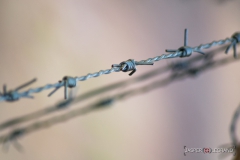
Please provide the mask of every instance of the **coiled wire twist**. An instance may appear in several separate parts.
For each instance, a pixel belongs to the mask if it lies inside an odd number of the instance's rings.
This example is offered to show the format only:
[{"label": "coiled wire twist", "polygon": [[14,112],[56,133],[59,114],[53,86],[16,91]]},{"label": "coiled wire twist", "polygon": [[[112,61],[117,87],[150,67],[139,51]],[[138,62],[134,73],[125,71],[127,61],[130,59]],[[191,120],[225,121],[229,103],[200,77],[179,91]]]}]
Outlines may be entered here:
[{"label": "coiled wire twist", "polygon": [[[135,61],[131,59],[120,63],[116,65],[114,64],[111,69],[103,70],[98,71],[100,72],[90,73],[85,76],[77,77],[74,79],[77,81],[84,81],[94,77],[98,77],[105,74],[109,74],[115,72],[124,71],[122,72],[133,71],[129,74],[130,76],[136,72],[136,65],[153,65],[153,63],[159,61],[163,59],[166,59],[180,57],[190,57],[193,52],[197,52],[203,54],[204,54],[201,50],[210,48],[214,46],[227,44],[227,43],[231,42],[230,46],[227,48],[226,53],[233,45],[234,49],[234,56],[236,56],[236,44],[239,43],[240,39],[240,33],[234,34],[231,38],[227,38],[223,40],[215,41],[212,42],[207,44],[202,44],[198,46],[194,47],[191,47],[187,46],[187,38],[188,40],[187,33],[189,32],[185,28],[184,44],[185,45],[176,50],[165,50],[168,52],[172,52],[168,54],[164,54],[160,56],[155,56],[157,57],[146,59],[148,60]],[[42,91],[54,88],[56,90],[65,85],[65,98],[67,98],[67,87],[71,88],[71,84],[66,84],[65,82],[66,80],[61,81],[61,82],[53,84],[48,84],[42,87],[40,87],[33,89],[20,93],[18,93],[20,98],[21,97],[30,97],[30,94],[34,93],[38,93]],[[8,96],[1,94],[0,95],[0,101],[6,100],[6,102],[9,98]],[[18,98],[13,98],[13,102],[16,99]],[[54,93],[50,93],[51,96]]]}]

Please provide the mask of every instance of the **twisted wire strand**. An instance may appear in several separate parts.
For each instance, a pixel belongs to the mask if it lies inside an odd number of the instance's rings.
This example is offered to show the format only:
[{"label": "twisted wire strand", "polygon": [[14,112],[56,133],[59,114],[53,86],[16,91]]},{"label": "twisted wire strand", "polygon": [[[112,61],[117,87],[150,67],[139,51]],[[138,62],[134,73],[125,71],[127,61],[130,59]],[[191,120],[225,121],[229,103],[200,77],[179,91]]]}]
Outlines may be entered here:
[{"label": "twisted wire strand", "polygon": [[164,59],[175,58],[180,57],[182,53],[183,52],[178,51],[174,52],[176,53],[164,54],[160,56],[157,56],[153,58],[150,58],[146,60],[137,61],[138,63],[151,62],[156,62]]},{"label": "twisted wire strand", "polygon": [[[76,117],[79,116],[83,115],[95,110],[103,108],[112,104],[118,100],[123,100],[123,99],[138,95],[138,94],[142,94],[162,86],[164,86],[176,80],[191,76],[191,72],[188,71],[190,70],[186,70],[186,71],[179,74],[172,74],[168,77],[166,79],[155,81],[152,83],[139,88],[126,91],[105,99],[98,102],[79,109],[76,109],[67,113],[63,114],[59,116],[55,116],[46,120],[45,120],[31,124],[21,128],[14,130],[8,134],[4,135],[0,137],[0,143],[3,143],[7,141],[5,140],[15,140],[15,139],[35,131],[49,127],[66,121]],[[231,57],[232,58],[226,58],[219,60],[205,63],[197,68],[200,72],[206,71],[206,70],[215,68],[229,63],[235,61],[240,60],[240,58],[235,59]],[[17,133],[22,133],[20,134],[15,134]]]},{"label": "twisted wire strand", "polygon": [[[158,68],[152,71],[143,74],[134,78],[122,81],[98,88],[93,90],[74,98],[71,98],[72,96],[67,100],[63,100],[53,106],[47,107],[29,114],[11,119],[0,124],[0,130],[3,130],[9,127],[35,119],[49,114],[55,112],[60,110],[58,109],[66,108],[71,105],[75,104],[79,102],[83,102],[83,101],[95,96],[100,95],[106,92],[125,86],[129,86],[129,85],[138,83],[149,79],[153,77],[158,76],[163,73],[165,73],[169,71],[174,71],[172,72],[180,71],[182,68],[182,63],[186,65],[187,63],[187,67],[184,67],[184,69],[188,69],[189,68],[196,63],[202,60],[207,61],[206,57],[208,56],[203,57],[202,55],[197,55],[197,56],[190,58],[185,61],[180,63],[180,65],[178,62],[174,64],[165,66],[165,67]],[[208,52],[207,55],[211,55],[211,58],[216,55],[220,53],[221,51],[225,50],[225,47],[221,47]]]},{"label": "twisted wire strand", "polygon": [[80,81],[84,81],[94,77],[98,77],[105,74],[109,74],[113,72],[118,72],[121,70],[118,68],[111,68],[113,69],[101,70],[98,72],[94,72],[96,73],[89,74],[85,76],[78,77],[77,80]]},{"label": "twisted wire strand", "polygon": [[[129,98],[136,95],[145,93],[159,87],[168,85],[169,84],[176,80],[177,80],[192,76],[192,72],[190,71],[193,69],[188,69],[182,73],[178,74],[172,74],[167,78],[163,80],[159,81],[152,82],[150,85],[146,85],[146,86],[135,89],[125,92],[119,94],[114,98],[115,100],[118,99],[120,100],[125,98]],[[240,58],[224,58],[216,61],[208,62],[207,62],[198,67],[194,68],[199,71],[197,72],[200,73],[207,70],[213,69],[220,66],[227,64],[234,61],[240,60]],[[240,109],[239,107],[239,111],[240,113]]]},{"label": "twisted wire strand", "polygon": [[31,93],[38,93],[43,91],[46,90],[54,88],[56,88],[60,87],[64,85],[64,82],[60,82],[62,83],[49,84],[45,85],[45,86],[33,89],[30,89],[27,91],[20,93],[21,96],[33,94]]},{"label": "twisted wire strand", "polygon": [[232,43],[233,39],[234,38],[225,38],[227,39],[216,41],[214,41],[210,43],[204,44],[202,44],[198,46],[191,48],[195,51],[199,51],[200,49],[200,51],[204,49],[208,49],[215,46],[222,45],[229,43]]},{"label": "twisted wire strand", "polygon": [[[165,59],[181,57],[183,57],[184,52],[180,50],[176,50],[176,51],[169,54],[164,54],[160,56],[155,56],[157,57],[146,59],[148,60],[135,61],[137,66],[138,63],[139,64],[143,63],[156,62]],[[85,76],[77,77],[75,78],[79,81],[85,81],[91,78],[98,77],[105,74],[109,74],[114,72],[118,72],[121,71],[121,67],[119,66],[117,67],[113,67],[110,69],[102,70],[98,71],[100,72],[90,73]],[[64,82],[60,82],[62,83],[49,84],[45,85],[45,86],[33,89],[20,93],[20,97],[26,96],[30,96],[30,94],[37,93],[41,92],[42,91],[54,88],[58,88],[57,89],[63,86],[64,86]],[[216,41],[214,41],[210,43],[204,44],[202,44],[194,48],[188,47],[194,51],[199,52],[201,52],[202,49],[206,49],[210,48],[214,46],[226,44],[233,41],[233,38],[225,38],[227,39]],[[6,98],[8,97],[0,95],[0,101],[2,101],[6,100]],[[188,56],[190,56],[189,54]],[[66,95],[65,97],[67,97]]]}]

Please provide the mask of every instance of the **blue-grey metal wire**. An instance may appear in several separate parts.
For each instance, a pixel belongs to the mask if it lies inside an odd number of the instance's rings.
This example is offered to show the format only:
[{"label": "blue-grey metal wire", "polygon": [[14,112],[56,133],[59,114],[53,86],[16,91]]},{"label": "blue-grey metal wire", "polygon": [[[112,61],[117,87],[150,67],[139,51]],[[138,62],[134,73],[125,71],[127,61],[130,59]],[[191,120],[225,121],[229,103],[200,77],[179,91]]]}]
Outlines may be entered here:
[{"label": "blue-grey metal wire", "polygon": [[129,85],[138,83],[160,75],[160,74],[169,72],[169,71],[174,73],[188,69],[196,63],[203,60],[206,61],[204,62],[208,61],[207,57],[211,57],[211,61],[213,56],[220,53],[224,50],[226,50],[224,46],[217,49],[208,52],[206,57],[205,55],[204,57],[200,55],[188,59],[184,61],[177,62],[173,64],[164,67],[158,68],[152,71],[143,74],[134,78],[122,81],[109,85],[98,88],[83,94],[75,98],[72,96],[67,100],[63,100],[61,101],[57,104],[53,106],[45,108],[29,114],[23,116],[17,117],[7,121],[0,124],[0,130],[2,130],[15,125],[35,119],[50,114],[59,110],[62,109],[69,107],[69,106],[79,102],[83,102],[83,101],[95,96],[100,95],[106,92],[125,86],[129,86]]},{"label": "blue-grey metal wire", "polygon": [[[194,47],[188,47],[189,51],[187,55],[186,52],[180,49],[181,47],[173,52],[169,54],[164,54],[160,56],[155,56],[157,57],[146,59],[148,60],[134,61],[136,65],[144,65],[149,64],[165,59],[181,57],[185,57],[190,56],[193,52],[197,52],[202,53],[203,48],[204,49],[208,49],[214,46],[223,45],[231,42],[230,46],[235,45],[240,42],[239,41],[238,41],[232,36],[231,38],[227,38],[223,40],[215,41],[206,44],[202,44],[198,46]],[[129,69],[130,70],[126,70],[126,65],[130,63],[123,62],[121,62],[118,66],[114,65],[113,65],[111,69],[102,70],[98,71],[100,72],[90,73],[84,76],[79,77],[75,77],[76,82],[77,81],[84,81],[94,77],[98,77],[102,75],[113,73],[113,72],[128,71],[136,70],[136,66],[128,67]],[[15,94],[19,94],[18,97],[29,97],[31,94],[36,93],[42,92],[42,91],[55,88],[55,90],[59,89],[60,87],[65,86],[65,98],[67,98],[67,82],[63,80],[61,82],[53,84],[48,84],[44,86],[32,89],[19,93],[20,92],[15,92]],[[0,96],[0,101],[3,101],[9,99],[9,97],[12,98],[10,93],[9,95],[5,94]],[[187,44],[187,30],[185,30],[185,40],[184,44]],[[237,37],[239,37],[240,33],[238,33],[237,32]],[[125,66],[121,66],[121,64],[123,65]],[[235,37],[236,37],[236,36],[234,33]],[[182,46],[185,47],[187,46]]]},{"label": "blue-grey metal wire", "polygon": [[[158,80],[152,83],[139,88],[133,89],[119,93],[115,95],[99,101],[95,103],[82,108],[71,111],[62,115],[53,117],[46,120],[45,120],[28,125],[28,126],[13,130],[13,131],[8,134],[4,135],[0,137],[0,143],[4,143],[7,141],[13,141],[17,138],[30,133],[37,130],[47,128],[54,125],[71,119],[85,114],[110,105],[118,101],[135,96],[139,94],[142,94],[162,86],[165,86],[177,80],[178,80],[192,76],[192,72],[188,72],[191,70],[185,70],[185,71],[178,74],[172,74],[168,77],[167,78],[162,80]],[[240,60],[240,58],[235,59],[231,58],[225,58],[219,60],[207,62],[197,67],[198,73],[221,66],[229,63],[235,61]],[[22,133],[20,134],[15,134],[17,133]]]}]

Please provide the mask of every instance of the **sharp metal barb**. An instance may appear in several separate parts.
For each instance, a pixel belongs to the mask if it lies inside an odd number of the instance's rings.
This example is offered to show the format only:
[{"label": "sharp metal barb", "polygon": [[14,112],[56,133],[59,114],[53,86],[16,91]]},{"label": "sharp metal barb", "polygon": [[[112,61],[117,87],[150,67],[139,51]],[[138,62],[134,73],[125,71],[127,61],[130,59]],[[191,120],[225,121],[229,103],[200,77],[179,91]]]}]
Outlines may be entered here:
[{"label": "sharp metal barb", "polygon": [[167,52],[176,52],[178,50],[169,49],[164,50]]},{"label": "sharp metal barb", "polygon": [[27,82],[24,84],[16,88],[15,91],[17,91],[33,83],[38,79],[35,78],[31,80],[32,81]]},{"label": "sharp metal barb", "polygon": [[188,46],[188,29],[185,29],[184,36],[184,46]]},{"label": "sharp metal barb", "polygon": [[7,87],[5,83],[3,86],[3,93],[4,95],[7,94]]},{"label": "sharp metal barb", "polygon": [[68,99],[68,81],[65,81],[64,94],[65,99]]},{"label": "sharp metal barb", "polygon": [[227,54],[232,46],[235,44],[231,43],[227,48],[225,52]]},{"label": "sharp metal barb", "polygon": [[117,64],[113,64],[112,67],[121,67],[121,65]]},{"label": "sharp metal barb", "polygon": [[[171,50],[167,49],[166,52],[172,52],[170,51],[174,52],[178,52],[181,54],[178,56],[182,58],[191,56],[193,52],[194,52],[194,48],[188,46],[188,29],[185,29],[184,34],[184,46],[181,47],[177,50]],[[201,54],[205,54],[202,52],[201,53],[201,49],[197,49],[199,50],[195,50],[195,52],[197,52]]]},{"label": "sharp metal barb", "polygon": [[233,46],[234,54],[234,58],[237,58],[237,47],[235,43]]},{"label": "sharp metal barb", "polygon": [[62,86],[58,87],[56,87],[53,91],[48,94],[48,97],[52,96],[52,94],[54,94],[57,90],[61,88]]},{"label": "sharp metal barb", "polygon": [[234,58],[237,58],[237,54],[236,51],[237,53],[236,49],[237,50],[236,46],[239,42],[240,44],[240,32],[238,32],[232,35],[231,43],[227,48],[225,52],[227,54],[229,52],[230,48],[234,47],[233,48]]}]

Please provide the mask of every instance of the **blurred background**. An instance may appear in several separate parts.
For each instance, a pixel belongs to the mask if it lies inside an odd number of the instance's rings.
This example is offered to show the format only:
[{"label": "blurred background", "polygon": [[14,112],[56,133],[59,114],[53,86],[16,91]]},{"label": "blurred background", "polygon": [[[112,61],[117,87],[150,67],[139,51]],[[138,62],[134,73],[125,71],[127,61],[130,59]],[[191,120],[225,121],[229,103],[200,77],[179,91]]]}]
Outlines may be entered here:
[{"label": "blurred background", "polygon": [[[136,0],[128,1],[106,0],[90,0],[86,1],[80,0],[0,0],[0,85],[7,84],[8,89],[12,89],[36,77],[38,81],[29,87],[33,88],[42,86],[48,83],[57,83],[64,75],[75,76],[80,76],[111,68],[111,64],[117,64],[128,59],[142,60],[164,54],[166,49],[176,49],[183,45],[183,36],[185,27],[189,29],[189,45],[194,46],[230,37],[234,32],[239,31],[240,19],[240,1],[236,0],[157,0]],[[191,147],[209,147],[214,148],[224,144],[231,143],[229,132],[230,123],[234,112],[240,102],[240,86],[239,61],[204,73],[196,77],[188,78],[137,96],[115,103],[107,109],[93,112],[24,136],[18,140],[24,148],[24,152],[19,152],[11,145],[7,153],[0,151],[0,160],[131,160],[185,159],[206,160],[218,159],[219,154],[188,154],[184,156],[184,146]],[[34,95],[35,99],[22,99],[14,103],[0,102],[0,123],[4,122],[15,117],[20,116],[54,105],[63,99],[63,88],[50,98],[46,96],[51,90],[45,91]],[[131,79],[138,75],[175,62],[179,59],[157,61],[154,66],[139,66],[137,72],[130,78],[127,73],[121,72],[90,79],[79,83],[78,96],[86,92],[118,81]],[[27,122],[23,126],[76,109],[111,95],[113,93],[106,93],[87,101],[77,103],[69,108],[50,115]],[[20,126],[14,126],[0,132],[3,136]],[[128,90],[131,86],[114,91],[116,93]],[[232,49],[228,55],[221,53],[223,57],[232,56]],[[143,83],[150,84],[153,79]],[[144,84],[133,85],[138,88]],[[231,155],[224,159],[232,159]]]}]

